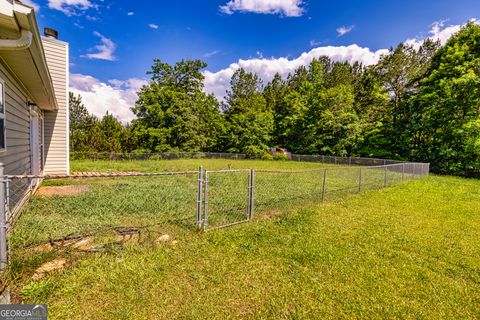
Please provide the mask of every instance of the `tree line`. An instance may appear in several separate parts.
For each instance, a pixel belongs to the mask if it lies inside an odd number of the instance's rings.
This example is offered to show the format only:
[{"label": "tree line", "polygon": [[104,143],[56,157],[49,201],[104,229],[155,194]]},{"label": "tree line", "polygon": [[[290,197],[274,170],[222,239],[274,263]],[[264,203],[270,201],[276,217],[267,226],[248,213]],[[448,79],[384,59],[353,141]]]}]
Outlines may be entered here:
[{"label": "tree line", "polygon": [[277,73],[269,83],[263,83],[257,75],[240,68],[235,71],[230,82],[230,88],[222,101],[204,91],[202,70],[208,65],[199,60],[183,60],[171,66],[156,58],[149,72],[150,82],[138,91],[138,100],[132,110],[137,118],[124,126],[108,112],[101,120],[88,113],[80,98],[70,93],[70,140],[72,151],[95,152],[160,152],[175,151],[234,152],[250,154],[265,154],[272,146],[284,147],[293,153],[377,157],[404,160],[430,162],[435,173],[464,174],[468,169],[480,168],[480,26],[469,22],[443,46],[431,40],[427,40],[417,47],[402,43],[381,57],[377,64],[368,66],[357,63],[335,62],[327,57],[316,58],[307,66],[299,67],[284,79]]}]

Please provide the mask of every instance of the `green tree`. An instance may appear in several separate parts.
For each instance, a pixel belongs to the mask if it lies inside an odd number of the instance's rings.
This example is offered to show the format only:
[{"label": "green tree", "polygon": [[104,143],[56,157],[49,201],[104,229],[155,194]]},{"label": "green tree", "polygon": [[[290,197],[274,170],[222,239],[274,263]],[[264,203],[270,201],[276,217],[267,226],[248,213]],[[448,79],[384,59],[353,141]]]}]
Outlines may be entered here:
[{"label": "green tree", "polygon": [[[317,154],[322,153],[340,155],[352,154],[356,152],[357,145],[361,138],[360,122],[354,107],[353,72],[352,68],[349,64],[333,62],[328,57],[321,57],[312,61],[305,73],[298,69],[295,74],[306,75],[301,77],[302,81],[296,80],[295,90],[291,90],[285,95],[283,112],[277,124],[280,141],[285,141],[285,145],[289,150],[299,153],[310,153]],[[290,79],[298,76],[293,75]]]},{"label": "green tree", "polygon": [[214,151],[218,143],[218,138],[223,130],[223,123],[218,101],[212,95],[208,95],[203,92],[203,83],[204,77],[200,70],[207,66],[204,62],[197,60],[181,61],[172,66],[155,59],[152,68],[148,73],[151,77],[150,83],[142,88],[138,94],[139,98],[135,106],[132,110],[137,117],[133,122],[132,127],[134,138],[137,143],[137,149],[150,152],[175,151]]},{"label": "green tree", "polygon": [[82,97],[79,95],[75,95],[71,91],[69,94],[69,120],[70,150],[73,152],[81,152],[96,151],[90,144],[92,129],[98,120],[88,112],[82,101]]},{"label": "green tree", "polygon": [[125,134],[125,129],[119,121],[112,115],[107,112],[104,116],[99,123],[99,129],[101,133],[101,138],[100,142],[101,146],[100,150],[104,152],[119,153],[123,151],[122,141],[123,142]]},{"label": "green tree", "polygon": [[362,138],[356,151],[359,155],[370,157],[388,158],[392,156],[391,152],[390,137],[384,134],[390,129],[392,120],[389,103],[389,96],[383,86],[380,78],[376,76],[374,66],[361,69],[356,71],[354,77],[354,97],[355,95],[354,108],[357,115],[358,115],[362,132],[361,134]]},{"label": "green tree", "polygon": [[425,77],[421,80],[419,93],[412,98],[411,107],[415,112],[416,126],[412,128],[412,134],[415,138],[416,143],[412,146],[415,158],[432,162],[433,170],[443,173],[455,173],[460,174],[470,167],[480,167],[480,155],[479,151],[480,139],[479,125],[480,109],[480,26],[470,23],[452,36],[445,46],[438,50],[433,59]]},{"label": "green tree", "polygon": [[267,84],[263,90],[263,95],[265,99],[266,105],[267,110],[273,113],[274,119],[274,128],[272,140],[272,143],[278,146],[285,146],[285,142],[282,138],[282,129],[279,125],[283,120],[287,113],[285,103],[285,97],[288,92],[288,86],[285,81],[281,78],[280,74],[276,73],[272,81]]},{"label": "green tree", "polygon": [[239,67],[234,73],[231,80],[231,88],[227,93],[225,100],[224,111],[226,123],[226,133],[224,136],[224,147],[231,152],[241,152],[249,154],[260,154],[266,152],[271,145],[274,120],[272,111],[268,110],[265,98],[261,92],[261,84],[257,75],[247,72],[243,69]]}]

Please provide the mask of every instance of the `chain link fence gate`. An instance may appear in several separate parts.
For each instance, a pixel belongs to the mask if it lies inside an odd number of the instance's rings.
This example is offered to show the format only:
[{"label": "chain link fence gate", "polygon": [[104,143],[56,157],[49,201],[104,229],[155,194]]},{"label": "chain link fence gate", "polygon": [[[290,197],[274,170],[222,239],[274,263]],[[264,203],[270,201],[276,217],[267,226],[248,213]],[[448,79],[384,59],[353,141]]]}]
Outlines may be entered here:
[{"label": "chain link fence gate", "polygon": [[206,171],[204,177],[203,200],[203,220],[202,222],[204,231],[222,228],[245,222],[251,219],[253,212],[254,190],[253,191],[254,181],[254,170],[249,169],[245,170],[230,170]]}]

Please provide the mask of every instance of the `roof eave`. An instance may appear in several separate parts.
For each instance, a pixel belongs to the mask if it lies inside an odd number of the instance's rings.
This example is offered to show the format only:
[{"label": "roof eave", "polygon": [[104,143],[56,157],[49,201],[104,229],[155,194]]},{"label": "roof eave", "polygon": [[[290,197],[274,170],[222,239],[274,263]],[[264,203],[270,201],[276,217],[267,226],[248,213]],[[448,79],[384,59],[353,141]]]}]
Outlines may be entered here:
[{"label": "roof eave", "polygon": [[[31,61],[30,63],[34,66],[32,72],[36,72],[36,76],[32,77],[24,77],[20,79],[25,87],[30,99],[42,109],[51,111],[58,110],[58,106],[52,81],[47,64],[43,47],[37,22],[33,8],[29,7],[17,2],[13,2],[12,18],[16,23],[18,31],[23,30],[29,30],[32,34],[32,42],[29,48],[25,49],[24,52],[28,52]],[[36,82],[36,87],[42,90],[28,90],[29,86],[28,81]],[[15,73],[15,66],[10,66]]]}]

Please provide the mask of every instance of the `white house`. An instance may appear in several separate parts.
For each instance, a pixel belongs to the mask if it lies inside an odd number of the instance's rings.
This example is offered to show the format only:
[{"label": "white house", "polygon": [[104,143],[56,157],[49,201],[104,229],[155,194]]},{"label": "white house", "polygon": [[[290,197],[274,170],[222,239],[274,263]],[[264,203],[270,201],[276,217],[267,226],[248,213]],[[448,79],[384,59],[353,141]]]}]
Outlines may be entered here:
[{"label": "white house", "polygon": [[9,175],[38,174],[69,174],[68,101],[68,76],[69,68],[67,43],[57,40],[57,32],[51,29],[45,29],[46,36],[40,37],[34,9],[16,0],[0,0],[0,160],[4,167],[4,173]]},{"label": "white house", "polygon": [[[69,140],[68,75],[69,71],[68,44],[57,39],[57,31],[45,28],[45,36],[41,37],[36,19],[34,9],[18,1],[12,0],[0,0],[0,163],[5,175],[69,175]],[[35,187],[39,179],[27,180],[22,185],[10,186],[11,191],[19,195],[18,199],[13,202],[21,201],[22,196]]]}]

